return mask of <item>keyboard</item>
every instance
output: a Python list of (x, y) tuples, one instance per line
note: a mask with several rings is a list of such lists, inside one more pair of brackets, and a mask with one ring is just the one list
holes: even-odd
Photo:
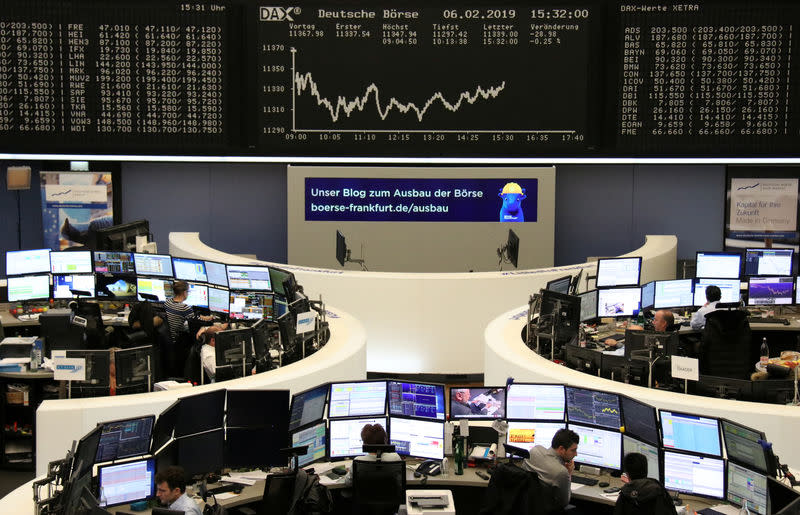
[(789, 325), (790, 323), (788, 319), (782, 318), (774, 318), (752, 317), (748, 317), (748, 322), (752, 324), (753, 323), (770, 324), (778, 324)]
[(599, 481), (598, 479), (591, 478), (580, 476), (573, 475), (570, 480), (574, 483), (591, 486), (595, 486)]

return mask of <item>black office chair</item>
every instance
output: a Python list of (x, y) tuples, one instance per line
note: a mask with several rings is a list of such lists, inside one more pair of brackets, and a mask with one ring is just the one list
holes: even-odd
[(385, 462), (379, 461), (366, 461), (354, 460), (352, 464), (353, 476), (353, 496), (354, 512), (373, 515), (379, 515), (396, 513), (400, 505), (405, 503), (406, 477), (404, 461)]
[(106, 338), (105, 329), (99, 304), (92, 302), (87, 302), (79, 299), (70, 303), (70, 307), (75, 315), (84, 318), (87, 322), (85, 330), (87, 348), (92, 349), (102, 349), (106, 348)]
[(288, 513), (292, 505), (293, 501), (297, 476), (297, 471), (289, 471), (289, 472), (273, 474), (268, 475), (266, 479), (264, 493), (257, 510), (257, 515), (263, 515), (284, 514)]
[(512, 463), (501, 463), (496, 466), (488, 485), (480, 515), (545, 515), (550, 513), (547, 503), (547, 497), (545, 489), (536, 472), (526, 470)]
[(748, 379), (753, 369), (756, 359), (756, 352), (751, 347), (751, 329), (745, 312), (736, 310), (718, 310), (707, 314), (699, 355), (700, 374), (727, 377), (738, 379)]

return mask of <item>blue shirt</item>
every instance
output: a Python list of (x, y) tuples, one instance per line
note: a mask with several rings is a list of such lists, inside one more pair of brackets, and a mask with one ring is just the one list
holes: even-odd
[(183, 511), (187, 515), (202, 515), (202, 514), (196, 502), (185, 493), (179, 497), (176, 501), (169, 505), (169, 510), (176, 510)]

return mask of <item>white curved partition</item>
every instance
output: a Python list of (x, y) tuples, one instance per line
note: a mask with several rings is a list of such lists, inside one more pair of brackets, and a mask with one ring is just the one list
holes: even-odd
[(793, 469), (800, 465), (800, 449), (796, 444), (797, 436), (795, 432), (800, 425), (800, 407), (719, 399), (651, 389), (613, 381), (567, 368), (547, 360), (526, 347), (520, 336), (526, 321), (527, 306), (506, 312), (492, 321), (485, 330), (485, 384), (505, 384), (508, 377), (512, 377), (518, 382), (566, 383), (575, 386), (614, 392), (626, 395), (659, 408), (724, 418), (764, 431), (768, 440), (774, 444), (774, 450), (783, 463), (788, 463)]
[[(546, 285), (547, 281), (585, 269), (592, 273), (597, 265), (590, 263), (534, 270), (470, 273), (395, 273), (350, 271), (304, 267), (248, 260), (210, 248), (199, 239), (199, 233), (170, 233), (170, 254), (174, 256), (234, 263), (248, 262), (273, 265), (292, 271), (308, 292), (322, 292), (325, 301), (349, 311), (364, 324), (369, 340), (367, 367), (369, 371), (401, 373), (482, 373), (484, 369), (482, 332), (495, 314), (512, 308)], [(675, 277), (678, 239), (674, 236), (647, 236), (644, 245), (626, 255), (643, 257), (642, 282), (658, 279), (671, 279)]]
[(364, 328), (355, 318), (341, 311), (328, 309), (327, 319), (330, 325), (331, 337), (327, 344), (311, 356), (287, 366), (252, 376), (191, 388), (121, 396), (80, 399), (47, 400), (37, 409), (36, 466), (37, 476), (46, 473), (48, 462), (63, 458), (73, 441), (79, 439), (99, 422), (160, 413), (180, 397), (221, 389), (256, 389), (260, 388), (289, 389), (292, 393), (302, 391), (326, 382), (334, 381), (366, 379), (366, 341)]

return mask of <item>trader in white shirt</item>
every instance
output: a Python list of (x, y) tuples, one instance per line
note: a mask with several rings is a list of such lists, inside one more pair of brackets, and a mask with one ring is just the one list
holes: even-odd
[(721, 291), (719, 287), (715, 285), (709, 285), (706, 289), (706, 297), (707, 301), (698, 311), (694, 313), (689, 324), (693, 330), (700, 330), (704, 328), (706, 321), (706, 315), (716, 310), (721, 297)]

